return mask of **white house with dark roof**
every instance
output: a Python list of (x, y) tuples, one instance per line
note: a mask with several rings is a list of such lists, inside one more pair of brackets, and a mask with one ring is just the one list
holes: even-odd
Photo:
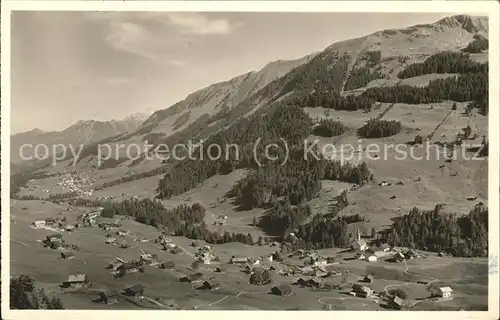
[(440, 287), (438, 291), (438, 293), (441, 298), (448, 299), (452, 298), (452, 294), (453, 290), (449, 287)]

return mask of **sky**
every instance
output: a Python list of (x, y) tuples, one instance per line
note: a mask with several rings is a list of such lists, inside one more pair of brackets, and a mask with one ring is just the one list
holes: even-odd
[(399, 28), (422, 23), (431, 23), (451, 14), (437, 13), (296, 13), (136, 12), (43, 12), (12, 12), (11, 22), (11, 133), (18, 133), (36, 128), (47, 131), (62, 130), (80, 120), (102, 120), (120, 119), (134, 113), (151, 113), (160, 109), (164, 109), (185, 98), (188, 94), (214, 83), (227, 80), (253, 70), (259, 70), (269, 62), (281, 59), (295, 59), (323, 49), (335, 42), (362, 36), (385, 29)]

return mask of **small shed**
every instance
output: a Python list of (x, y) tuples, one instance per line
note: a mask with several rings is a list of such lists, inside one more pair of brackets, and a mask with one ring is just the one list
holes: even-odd
[(99, 302), (106, 304), (112, 304), (118, 302), (117, 296), (118, 298), (118, 292), (109, 290), (104, 290), (99, 292)]
[(215, 290), (220, 288), (220, 284), (214, 280), (207, 280), (206, 282), (205, 280), (202, 286), (202, 289), (211, 290)]
[(292, 290), (291, 286), (287, 285), (278, 285), (280, 286), (276, 286), (271, 289), (271, 293), (277, 295), (284, 296), (288, 296), (292, 295)]
[(132, 286), (123, 290), (124, 294), (128, 296), (135, 297), (142, 296), (144, 292), (144, 286), (140, 284), (136, 284)]
[(61, 252), (61, 258), (64, 259), (71, 259), (75, 257), (74, 252), (70, 251), (63, 251), (65, 252)]

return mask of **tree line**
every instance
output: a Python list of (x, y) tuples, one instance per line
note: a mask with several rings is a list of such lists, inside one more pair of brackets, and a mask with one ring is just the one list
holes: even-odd
[[(285, 147), (281, 139), (284, 139), (290, 148), (303, 144), (303, 140), (309, 136), (312, 124), (311, 120), (301, 107), (279, 104), (270, 108), (258, 111), (250, 117), (242, 118), (226, 129), (211, 136), (203, 142), (203, 147), (196, 148), (193, 154), (195, 161), (188, 159), (176, 161), (161, 180), (157, 189), (159, 198), (168, 198), (172, 196), (181, 194), (214, 175), (231, 173), (234, 169), (247, 168), (251, 169), (266, 165), (273, 162), (266, 157), (262, 156), (260, 163), (255, 162), (254, 149), (257, 140), (261, 139), (255, 153), (259, 155), (263, 155), (267, 145), (275, 144), (279, 146), (278, 150), (272, 150), (273, 154), (285, 154)], [(218, 151), (207, 147), (213, 144), (221, 146), (223, 154), (218, 158)]]
[(391, 136), (398, 134), (402, 130), (402, 125), (400, 121), (390, 120), (391, 121), (385, 120), (381, 120), (371, 118), (373, 119), (369, 119), (365, 125), (357, 130), (358, 135), (365, 138), (379, 138)]
[(488, 73), (488, 67), (487, 63), (479, 63), (472, 60), (471, 59), (469, 54), (462, 52), (457, 52), (445, 51), (429, 56), (424, 62), (418, 63), (413, 63), (400, 72), (398, 74), (398, 78), (403, 79), (410, 78), (427, 74), (438, 73), (436, 74), (453, 73), (463, 74), (468, 73)]
[(282, 197), (293, 205), (304, 203), (315, 197), (321, 189), (321, 180), (337, 180), (362, 185), (370, 181), (373, 177), (365, 162), (355, 166), (349, 162), (345, 163), (335, 160), (326, 159), (318, 153), (308, 154), (305, 160), (303, 148), (292, 152), (284, 164), (280, 161), (258, 168), (237, 183), (228, 194), (235, 199), (235, 203), (243, 210), (250, 210), (257, 207), (273, 206)]
[(25, 275), (21, 275), (17, 277), (12, 277), (10, 280), (10, 309), (48, 309), (52, 310), (57, 309), (64, 309), (63, 305), (60, 299), (55, 296), (49, 297), (43, 289), (36, 288), (35, 284), (35, 280), (31, 277)]
[[(294, 206), (286, 199), (285, 199), (274, 204), (273, 207), (264, 214), (257, 225), (268, 234), (274, 236), (279, 236), (284, 242), (290, 233), (297, 232), (299, 228), (313, 213), (313, 212), (309, 204), (305, 203)], [(324, 216), (326, 218), (335, 218), (340, 211), (348, 205), (347, 191), (344, 191), (332, 200), (337, 203), (333, 205), (329, 214)], [(351, 223), (361, 221), (359, 215), (346, 216), (346, 223)]]
[(250, 234), (236, 233), (232, 233), (226, 232), (222, 235), (216, 232), (210, 231), (204, 221), (206, 213), (206, 209), (198, 203), (190, 205), (183, 204), (171, 209), (166, 209), (160, 201), (148, 199), (136, 199), (132, 198), (123, 200), (119, 202), (114, 202), (107, 200), (102, 201), (98, 200), (90, 201), (83, 199), (76, 199), (71, 202), (75, 205), (98, 206), (103, 207), (102, 214), (103, 217), (112, 218), (115, 214), (124, 215), (133, 217), (136, 222), (160, 228), (170, 234), (177, 236), (184, 236), (191, 239), (202, 240), (212, 244), (219, 244), (231, 242), (239, 242), (250, 245), (254, 245), (254, 240)]
[(440, 252), (444, 252), (461, 257), (483, 257), (488, 255), (488, 209), (480, 204), (476, 206), (467, 214), (460, 215), (442, 212), (442, 205), (436, 205), (435, 210), (421, 211), (417, 208), (413, 208), (408, 214), (403, 216), (395, 221), (392, 226), (391, 231), (384, 235), (388, 243), (398, 246), (405, 246), (410, 248)]
[(335, 121), (330, 119), (323, 119), (317, 126), (313, 128), (312, 133), (315, 135), (323, 137), (331, 137), (341, 135), (346, 132), (347, 129), (348, 128), (339, 121)]

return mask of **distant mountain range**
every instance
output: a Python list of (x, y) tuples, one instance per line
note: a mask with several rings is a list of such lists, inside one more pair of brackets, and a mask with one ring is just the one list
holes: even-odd
[[(35, 145), (40, 144), (48, 145), (49, 151), (54, 144), (71, 145), (84, 145), (101, 140), (105, 138), (136, 130), (147, 117), (145, 114), (133, 114), (121, 120), (101, 121), (91, 120), (79, 121), (62, 131), (53, 131), (49, 132), (38, 129), (34, 129), (29, 131), (16, 134), (11, 136), (11, 162), (16, 163), (23, 161), (20, 152), (20, 148), (25, 144)], [(33, 148), (25, 147), (22, 151), (24, 157), (32, 157), (34, 154)]]

